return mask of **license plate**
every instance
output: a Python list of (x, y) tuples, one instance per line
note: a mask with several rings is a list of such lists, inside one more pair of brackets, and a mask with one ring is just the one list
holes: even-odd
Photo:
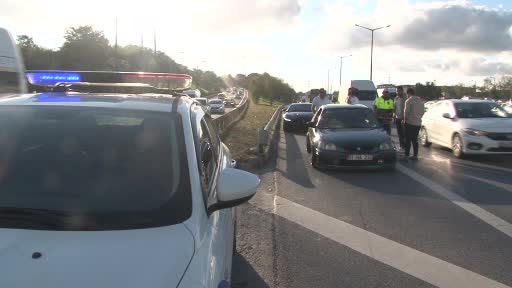
[(512, 141), (508, 142), (500, 142), (499, 145), (501, 148), (512, 148)]
[(373, 155), (366, 155), (352, 154), (354, 155), (349, 155), (347, 156), (347, 160), (356, 161), (366, 161), (373, 160)]

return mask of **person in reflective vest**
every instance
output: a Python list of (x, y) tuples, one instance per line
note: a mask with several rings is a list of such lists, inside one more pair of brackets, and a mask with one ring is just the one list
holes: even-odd
[(379, 122), (389, 135), (391, 134), (391, 124), (393, 120), (394, 110), (395, 110), (394, 103), (393, 99), (390, 98), (388, 89), (383, 89), (382, 96), (377, 98), (374, 103), (374, 110), (377, 118)]

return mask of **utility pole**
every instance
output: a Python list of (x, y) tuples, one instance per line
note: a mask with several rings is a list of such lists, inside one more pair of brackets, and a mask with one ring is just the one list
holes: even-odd
[(117, 65), (118, 59), (118, 19), (116, 16), (115, 23), (115, 39), (114, 56), (114, 70), (117, 71), (118, 69)]
[(156, 55), (157, 51), (157, 43), (156, 32), (156, 28), (154, 28), (154, 52)]
[(328, 69), (327, 80), (327, 92), (329, 95), (330, 91), (329, 91), (330, 89), (330, 69)]
[(377, 28), (370, 28), (355, 24), (355, 26), (371, 31), (371, 56), (370, 75), (370, 80), (372, 80), (373, 64), (373, 52), (374, 36), (374, 32), (381, 29), (390, 27), (392, 25), (389, 25)]
[(342, 74), (343, 62), (343, 58), (351, 57), (352, 55), (351, 53), (350, 55), (342, 56), (340, 56), (340, 67), (339, 84), (341, 87), (342, 78)]

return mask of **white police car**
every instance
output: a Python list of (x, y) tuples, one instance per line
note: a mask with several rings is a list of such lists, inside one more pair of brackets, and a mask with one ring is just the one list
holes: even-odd
[[(48, 85), (52, 82), (67, 82), (67, 91), (20, 95), (0, 100), (0, 264), (1, 270), (0, 287), (81, 288), (108, 288), (229, 287), (235, 228), (235, 207), (253, 196), (259, 184), (258, 176), (234, 168), (230, 152), (220, 139), (200, 104), (190, 98), (161, 94), (119, 94), (71, 92), (96, 86), (86, 82), (88, 73), (50, 72), (34, 72), (26, 74), (31, 83)], [(125, 79), (142, 75), (143, 80), (190, 82), (186, 75), (122, 73), (107, 73), (101, 77)]]

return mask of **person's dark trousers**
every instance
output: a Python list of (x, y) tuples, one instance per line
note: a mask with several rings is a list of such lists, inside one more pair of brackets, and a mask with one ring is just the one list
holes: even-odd
[(418, 156), (418, 135), (420, 130), (420, 126), (410, 125), (412, 124), (405, 123), (405, 156), (409, 156), (410, 155), (410, 151), (411, 145), (412, 144), (414, 156)]
[(404, 126), (402, 122), (402, 119), (395, 119), (395, 121), (397, 132), (398, 135), (400, 148), (405, 149), (405, 135)]
[(378, 118), (379, 122), (383, 128), (387, 133), (389, 135), (391, 135), (391, 123), (389, 123), (389, 121), (381, 119), (379, 119)]

